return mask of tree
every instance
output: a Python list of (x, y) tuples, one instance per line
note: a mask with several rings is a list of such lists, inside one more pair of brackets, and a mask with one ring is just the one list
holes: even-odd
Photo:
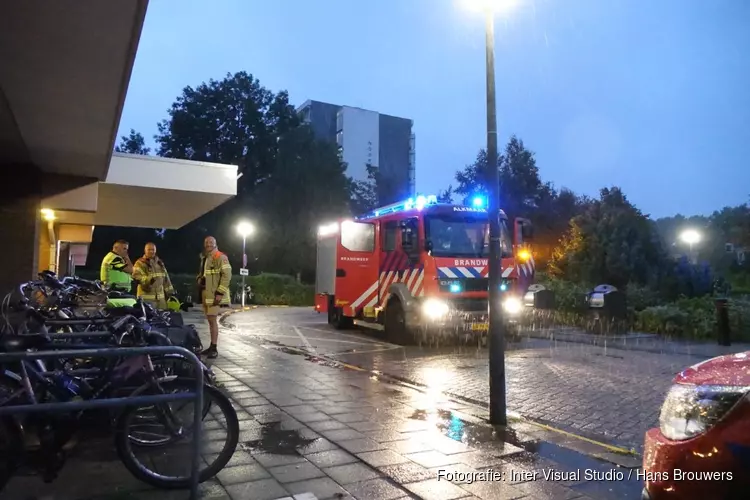
[(128, 136), (122, 136), (119, 144), (115, 148), (116, 152), (133, 154), (146, 155), (150, 153), (151, 149), (145, 146), (145, 140), (142, 134), (131, 128)]
[[(588, 198), (578, 196), (570, 190), (565, 188), (557, 191), (551, 183), (545, 183), (541, 180), (534, 154), (526, 148), (522, 140), (513, 135), (506, 146), (503, 154), (499, 156), (498, 163), (500, 182), (499, 190), (501, 207), (510, 218), (523, 217), (530, 219), (535, 227), (534, 254), (538, 265), (544, 266), (551, 257), (553, 249), (568, 229), (570, 219), (583, 211), (589, 202)], [(486, 152), (481, 150), (473, 163), (467, 166), (456, 174), (457, 187), (454, 191), (463, 196), (465, 205), (475, 194), (485, 195), (487, 191), (485, 179), (487, 162)]]
[(667, 259), (650, 219), (630, 203), (619, 187), (601, 189), (599, 199), (591, 203), (582, 214), (573, 218), (568, 231), (553, 253), (553, 257), (548, 267), (550, 274), (570, 280), (594, 285), (604, 283), (622, 287), (630, 283), (656, 285), (664, 272)]
[(278, 149), (279, 138), (300, 125), (300, 121), (285, 91), (274, 93), (262, 86), (258, 80), (246, 72), (238, 72), (233, 75), (228, 73), (223, 80), (211, 80), (194, 88), (187, 86), (168, 111), (169, 119), (162, 121), (158, 126), (159, 133), (155, 136), (159, 156), (237, 165), (241, 178), (238, 184), (239, 193), (246, 194), (251, 193), (254, 187), (272, 174)]
[[(542, 183), (534, 154), (525, 147), (523, 141), (512, 135), (503, 152), (498, 158), (498, 165), (500, 182), (499, 191), (501, 208), (511, 217), (521, 216), (528, 217), (536, 210), (542, 197), (548, 193), (549, 186)], [(486, 172), (487, 166), (487, 158), (486, 151), (482, 150), (478, 154), (475, 161), (457, 173), (455, 178), (458, 184), (455, 192), (463, 196), (466, 204), (475, 194), (487, 194)]]
[(347, 189), (348, 180), (345, 174), (346, 165), (339, 160), (336, 145), (314, 139), (311, 129), (307, 127), (298, 127), (281, 137), (273, 175), (257, 190), (254, 211), (262, 222), (263, 231), (256, 240), (261, 260), (265, 268), (292, 275), (309, 275), (314, 273), (316, 250), (316, 231), (320, 224), (345, 215), (348, 211), (349, 199)]
[(453, 188), (450, 184), (447, 189), (443, 190), (438, 194), (437, 198), (439, 203), (453, 204)]
[[(346, 215), (349, 195), (346, 177), (334, 146), (316, 141), (309, 127), (301, 123), (285, 92), (273, 92), (263, 87), (257, 79), (245, 72), (237, 72), (222, 79), (184, 88), (169, 110), (169, 116), (158, 125), (157, 152), (160, 156), (237, 165), (240, 174), (237, 196), (179, 230), (169, 231), (158, 241), (159, 251), (172, 271), (195, 271), (204, 236), (213, 235), (236, 269), (241, 266), (241, 241), (235, 229), (239, 219), (250, 219), (259, 230), (248, 242), (248, 253), (256, 271), (309, 274), (314, 265), (314, 229), (327, 218)], [(150, 230), (148, 238), (155, 238)]]
[(349, 186), (351, 202), (350, 205), (352, 213), (359, 215), (369, 212), (379, 207), (385, 206), (403, 200), (406, 196), (399, 187), (395, 179), (381, 173), (378, 167), (369, 164), (366, 165), (367, 177), (365, 181), (359, 180), (349, 179)]

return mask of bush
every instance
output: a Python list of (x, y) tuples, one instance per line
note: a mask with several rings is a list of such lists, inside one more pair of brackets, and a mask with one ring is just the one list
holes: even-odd
[[(312, 306), (314, 302), (314, 286), (298, 283), (294, 277), (285, 275), (265, 273), (246, 277), (246, 283), (251, 286), (254, 294), (253, 303), (262, 305)], [(199, 298), (195, 296), (196, 290), (195, 275), (189, 274), (171, 274), (170, 278), (177, 293), (182, 300), (189, 297), (195, 302), (199, 302)], [(241, 276), (233, 274), (230, 288), (233, 302), (235, 294), (241, 287)], [(98, 273), (94, 271), (80, 270), (76, 273), (81, 277), (87, 279), (99, 279)]]
[(585, 296), (592, 288), (570, 282), (553, 278), (546, 279), (537, 281), (555, 294), (556, 309), (561, 312), (570, 313), (578, 313), (582, 312)]
[(632, 309), (636, 313), (649, 308), (662, 305), (662, 299), (657, 292), (647, 287), (636, 285), (629, 285), (625, 292), (626, 294), (628, 307)]
[[(300, 283), (293, 277), (286, 275), (264, 273), (254, 276), (250, 276), (246, 278), (246, 282), (252, 287), (254, 303), (263, 305), (313, 306), (314, 302), (314, 286)], [(238, 290), (241, 286), (241, 276), (234, 276), (232, 282), (232, 290)]]

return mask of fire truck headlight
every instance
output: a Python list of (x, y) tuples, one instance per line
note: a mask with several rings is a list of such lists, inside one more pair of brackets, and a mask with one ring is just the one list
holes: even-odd
[(523, 307), (522, 303), (518, 298), (512, 297), (507, 297), (503, 302), (503, 308), (506, 313), (510, 315), (514, 316), (520, 313)]
[(449, 311), (449, 307), (448, 304), (440, 300), (434, 299), (427, 299), (422, 305), (422, 310), (425, 316), (426, 316), (430, 319), (436, 320), (441, 318), (447, 315)]

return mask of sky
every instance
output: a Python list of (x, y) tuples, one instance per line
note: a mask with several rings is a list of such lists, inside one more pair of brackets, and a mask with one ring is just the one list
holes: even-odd
[[(632, 202), (650, 216), (709, 214), (714, 210), (750, 200), (750, 2), (739, 0), (516, 0), (509, 9), (498, 12), (495, 21), (498, 131), (501, 147), (514, 133), (534, 152), (542, 179), (592, 197), (601, 187), (620, 186)], [(413, 120), (416, 139), (416, 181), (418, 193), (433, 194), (455, 182), (454, 173), (471, 162), (486, 143), (484, 15), (467, 7), (469, 0), (150, 0), (120, 127), (120, 136), (132, 128), (142, 133), (152, 147), (157, 125), (182, 89), (244, 69), (273, 91), (287, 90), (295, 107), (308, 99), (364, 108)]]

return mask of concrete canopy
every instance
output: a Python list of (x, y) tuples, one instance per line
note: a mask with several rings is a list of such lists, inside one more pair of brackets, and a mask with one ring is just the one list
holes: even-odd
[(112, 154), (149, 0), (20, 0), (0, 2), (0, 178), (0, 240), (12, 241), (0, 266), (0, 289), (33, 277), (39, 269), (63, 270), (60, 245), (89, 245), (93, 225), (179, 228), (236, 195), (236, 167), (202, 163)]
[(147, 8), (147, 0), (106, 1), (96, 0), (24, 0), (0, 2), (0, 153), (0, 164), (33, 164), (43, 172), (87, 177), (105, 180)]

